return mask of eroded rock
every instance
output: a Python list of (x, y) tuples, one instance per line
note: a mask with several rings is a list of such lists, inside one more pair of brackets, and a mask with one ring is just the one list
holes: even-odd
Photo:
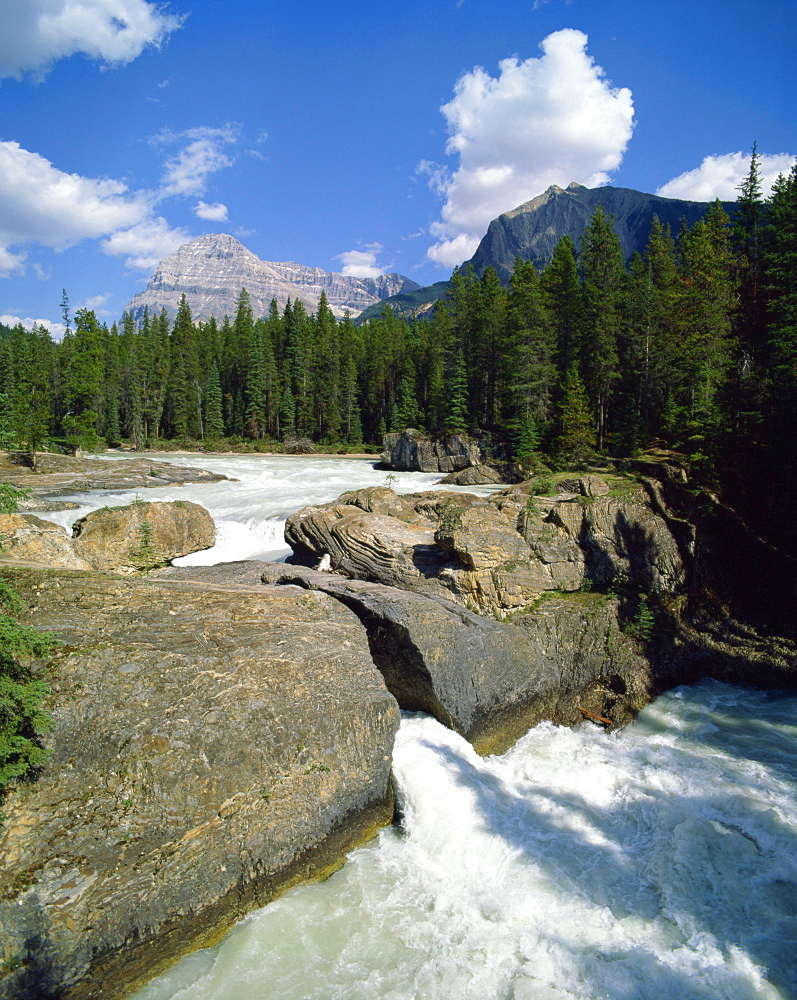
[(76, 554), (94, 569), (127, 573), (150, 569), (191, 553), (212, 547), (215, 541), (215, 524), (209, 512), (197, 503), (179, 500), (171, 502), (144, 502), (93, 511), (73, 524), (73, 541)]
[(0, 990), (3, 1000), (23, 997), (116, 1000), (190, 949), (211, 942), (251, 907), (262, 905), (295, 882), (320, 877), (339, 864), (347, 851), (393, 817), (388, 773), (399, 711), (370, 657), (365, 632), (354, 615), (330, 596), (291, 588), (253, 588), (104, 577), (98, 574), (15, 570), (13, 580), (30, 608), (25, 622), (55, 631), (64, 644), (56, 653), (51, 672), (52, 693), (46, 705), (56, 722), (46, 741), (52, 752), (36, 781), (16, 787), (4, 802), (5, 822), (0, 830), (0, 958), (7, 963)]
[(693, 547), (692, 526), (667, 514), (660, 496), (655, 513), (642, 491), (631, 487), (625, 496), (610, 496), (608, 485), (597, 476), (577, 482), (590, 493), (561, 493), (552, 497), (530, 497), (527, 483), (484, 497), (439, 490), (398, 497), (386, 488), (345, 495), (334, 503), (305, 508), (287, 520), (286, 539), (294, 550), (294, 561), (313, 567), (327, 554), (332, 568), (346, 575), (433, 596), (447, 597), (471, 608), (489, 613), (522, 609), (548, 590), (575, 591), (590, 581), (593, 585), (629, 584), (647, 591), (681, 591), (686, 585)]
[(444, 472), (449, 473), (469, 467), (484, 464), (487, 458), (487, 449), (482, 441), (464, 434), (447, 435), (434, 440), (424, 436), (417, 430), (409, 428), (400, 433), (390, 433), (385, 436), (381, 461), (383, 465), (401, 471)]

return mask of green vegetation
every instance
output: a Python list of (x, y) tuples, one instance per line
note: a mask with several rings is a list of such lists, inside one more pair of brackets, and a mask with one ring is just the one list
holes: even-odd
[[(33, 661), (47, 656), (55, 641), (54, 636), (20, 624), (17, 619), (23, 608), (22, 600), (9, 580), (0, 577), (0, 799), (10, 782), (25, 777), (34, 768), (44, 762), (48, 754), (39, 744), (39, 737), (51, 727), (51, 718), (40, 708), (48, 692), (48, 685), (33, 669)], [(27, 494), (3, 483), (0, 487), (0, 511), (11, 512), (16, 508), (16, 501)]]

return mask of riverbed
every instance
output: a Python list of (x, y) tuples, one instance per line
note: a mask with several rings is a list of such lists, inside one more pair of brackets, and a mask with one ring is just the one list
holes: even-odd
[[(759, 692), (706, 682), (667, 693), (643, 711), (633, 725), (611, 735), (588, 723), (574, 729), (539, 724), (504, 755), (480, 759), (466, 742), (425, 715), (404, 715), (392, 762), (402, 820), (351, 856), (344, 868), (322, 884), (297, 888), (238, 924), (217, 947), (194, 953), (134, 995), (137, 1000), (663, 1000), (793, 1000), (797, 995), (797, 695)], [(346, 490), (387, 482), (372, 460), (322, 457), (163, 455), (164, 459), (223, 472), (237, 481), (145, 491), (145, 499), (192, 499), (210, 509), (219, 529), (215, 548), (179, 561), (190, 565), (244, 558), (282, 559), (289, 551), (281, 537), (286, 516), (308, 503), (326, 502)], [(131, 494), (75, 496), (82, 509), (57, 515), (66, 525), (91, 507), (130, 502)], [(401, 493), (432, 488), (439, 475), (401, 473), (390, 484)]]

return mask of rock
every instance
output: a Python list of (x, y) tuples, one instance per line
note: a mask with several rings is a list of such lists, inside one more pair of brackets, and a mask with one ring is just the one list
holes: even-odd
[(511, 624), (472, 613), (449, 600), (410, 593), (386, 586), (282, 564), (265, 564), (263, 579), (267, 583), (298, 584), (330, 594), (356, 613), (367, 630), (373, 658), (402, 709), (427, 712), (468, 739), (480, 753), (502, 752), (533, 725), (545, 719), (572, 725), (581, 718), (577, 705), (623, 722), (647, 700), (651, 669), (619, 627), (617, 600), (599, 594), (575, 595), (569, 600), (546, 601), (535, 614), (518, 616)]
[(557, 485), (560, 491), (571, 492), (584, 496), (602, 496), (607, 495), (610, 491), (609, 485), (603, 478), (592, 475), (571, 479), (563, 479), (559, 481)]
[(0, 514), (0, 563), (16, 563), (72, 569), (91, 569), (89, 562), (77, 554), (71, 539), (62, 526), (41, 519), (31, 514)]
[[(529, 499), (526, 483), (484, 498), (440, 490), (398, 497), (384, 487), (378, 495), (365, 490), (343, 496), (335, 503), (306, 508), (287, 519), (285, 538), (295, 551), (292, 561), (313, 567), (328, 553), (332, 568), (355, 579), (369, 580), (431, 596), (447, 597), (469, 608), (487, 613), (503, 613), (523, 608), (547, 590), (578, 591), (587, 579), (599, 586), (626, 582), (650, 592), (684, 590), (690, 571), (694, 538), (690, 524), (670, 515), (659, 496), (655, 513), (642, 491), (633, 487), (626, 497), (563, 494)], [(583, 488), (600, 492), (602, 481), (593, 477)]]
[(253, 588), (105, 577), (100, 574), (14, 570), (12, 579), (31, 609), (24, 623), (55, 631), (64, 644), (54, 653), (47, 706), (56, 724), (45, 740), (52, 753), (36, 780), (16, 786), (2, 804), (6, 819), (0, 830), (0, 956), (6, 963), (0, 983), (1, 1000), (61, 998), (117, 1000), (188, 951), (216, 940), (237, 919), (299, 881), (321, 878), (341, 863), (346, 852), (391, 820), (390, 757), (400, 715), (369, 655), (365, 632), (353, 613), (328, 596), (290, 588)]
[(488, 465), (479, 464), (450, 474), (440, 480), (439, 485), (460, 485), (460, 486), (493, 484), (505, 482), (498, 470)]
[(463, 434), (447, 435), (435, 440), (423, 436), (417, 430), (409, 428), (401, 433), (392, 433), (385, 435), (381, 463), (385, 466), (401, 471), (444, 472), (453, 472), (470, 466), (483, 465), (487, 457), (487, 450), (483, 442)]
[(42, 452), (37, 456), (39, 471), (34, 472), (25, 465), (26, 456), (21, 453), (0, 452), (0, 478), (18, 487), (30, 490), (34, 498), (56, 496), (98, 490), (128, 491), (197, 482), (217, 482), (228, 478), (202, 469), (181, 466), (149, 458), (103, 460), (98, 458), (82, 458)]
[(180, 500), (172, 502), (144, 502), (93, 511), (73, 524), (74, 547), (77, 554), (96, 570), (130, 573), (139, 570), (147, 570), (193, 552), (212, 547), (215, 542), (215, 525), (208, 511), (196, 503)]

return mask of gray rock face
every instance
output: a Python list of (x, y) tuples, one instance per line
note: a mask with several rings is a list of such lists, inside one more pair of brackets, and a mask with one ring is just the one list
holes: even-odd
[(347, 310), (354, 318), (367, 307), (398, 293), (411, 291), (421, 286), (398, 273), (374, 278), (357, 278), (295, 263), (262, 261), (233, 237), (226, 234), (214, 234), (201, 237), (183, 246), (160, 262), (144, 291), (137, 293), (124, 309), (138, 319), (146, 306), (150, 313), (159, 314), (164, 307), (172, 320), (176, 314), (181, 297), (184, 293), (194, 319), (207, 321), (214, 315), (220, 322), (226, 314), (234, 318), (241, 289), (246, 287), (256, 319), (267, 313), (272, 299), (283, 309), (289, 298), (293, 301), (300, 300), (310, 312), (315, 312), (323, 290), (333, 314), (341, 318)]
[(231, 923), (299, 881), (322, 877), (341, 863), (345, 853), (393, 817), (388, 771), (400, 713), (371, 659), (364, 630), (351, 612), (327, 595), (286, 588), (219, 586), (112, 578), (96, 574), (16, 570), (12, 578), (30, 609), (25, 623), (55, 631), (65, 645), (54, 653), (47, 706), (56, 722), (45, 743), (53, 750), (36, 781), (16, 787), (2, 804), (6, 819), (0, 830), (0, 958), (8, 963), (0, 980), (0, 999), (117, 1000), (187, 951), (217, 939)]
[(607, 215), (613, 215), (615, 227), (627, 264), (635, 252), (643, 252), (648, 242), (654, 214), (677, 235), (683, 218), (689, 226), (704, 216), (710, 204), (664, 198), (624, 188), (604, 187), (590, 189), (572, 182), (566, 189), (553, 185), (543, 194), (492, 221), (471, 262), (477, 274), (481, 276), (488, 265), (495, 268), (502, 282), (508, 282), (517, 258), (531, 260), (536, 268), (542, 269), (549, 263), (554, 249), (563, 236), (569, 236), (579, 251), (583, 234), (598, 204), (602, 206)]
[(347, 493), (331, 504), (305, 508), (287, 520), (286, 539), (294, 550), (294, 560), (313, 567), (327, 554), (332, 568), (356, 579), (369, 580), (431, 596), (446, 597), (472, 609), (488, 613), (503, 613), (525, 607), (547, 590), (576, 591), (588, 580), (600, 586), (627, 581), (647, 591), (681, 591), (687, 582), (693, 542), (692, 529), (687, 523), (654, 512), (640, 489), (623, 498), (595, 494), (608, 492), (608, 485), (597, 476), (578, 482), (579, 494), (569, 493), (529, 500), (527, 483), (484, 497), (440, 491), (398, 497), (385, 487)]
[(263, 580), (270, 583), (296, 584), (333, 595), (357, 614), (368, 632), (372, 655), (402, 709), (426, 711), (470, 741), (480, 753), (501, 752), (543, 718), (570, 725), (580, 720), (579, 706), (597, 715), (611, 711), (614, 721), (620, 721), (645, 702), (650, 683), (649, 666), (618, 626), (617, 601), (600, 595), (575, 595), (573, 599), (546, 602), (539, 611), (506, 624), (471, 612), (450, 601), (403, 591), (395, 588), (281, 564), (265, 564)]
[(433, 440), (422, 435), (414, 429), (408, 429), (400, 433), (390, 433), (385, 436), (381, 461), (383, 465), (401, 471), (444, 472), (448, 473), (483, 464), (487, 458), (486, 448), (482, 442), (463, 434), (447, 435), (437, 440)]

